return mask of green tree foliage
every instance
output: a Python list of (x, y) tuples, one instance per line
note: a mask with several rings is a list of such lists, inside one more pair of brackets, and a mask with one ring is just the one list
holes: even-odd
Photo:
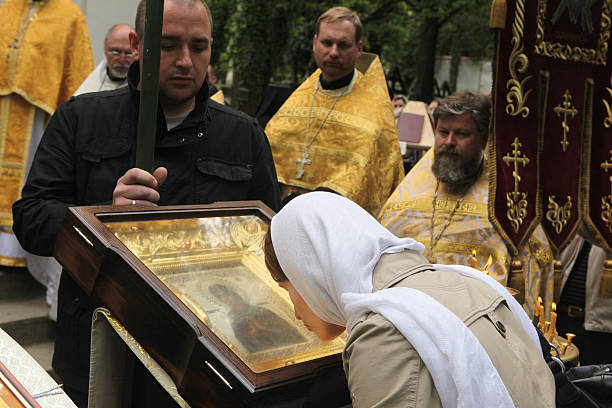
[(212, 33), (213, 39), (212, 53), (210, 63), (214, 65), (217, 71), (218, 75), (225, 72), (229, 69), (229, 60), (227, 50), (228, 43), (234, 31), (229, 24), (231, 17), (235, 12), (237, 3), (233, 0), (210, 0), (206, 2), (210, 7), (213, 18), (213, 29)]
[(254, 113), (264, 88), (269, 81), (299, 83), (316, 69), (312, 52), (312, 43), (317, 17), (330, 7), (338, 5), (349, 7), (359, 15), (364, 25), (364, 50), (379, 54), (386, 70), (399, 73), (407, 86), (411, 86), (413, 98), (428, 101), (432, 98), (435, 55), (469, 56), (476, 59), (493, 57), (493, 34), (488, 27), (488, 22), (491, 0), (278, 0), (274, 2), (257, 0), (243, 0), (238, 2), (227, 0), (208, 0), (214, 17), (214, 40), (212, 61), (222, 73), (231, 67), (236, 73), (243, 88), (248, 89), (248, 100), (238, 107), (250, 113)]
[(467, 7), (459, 12), (456, 17), (449, 21), (441, 31), (438, 41), (437, 50), (437, 55), (448, 55), (452, 56), (451, 66), (450, 87), (452, 91), (461, 90), (456, 87), (457, 72), (461, 56), (469, 56), (475, 61), (479, 61), (483, 59), (492, 59), (494, 52), (494, 43), (491, 30), (489, 28), (486, 19), (490, 12), (490, 2), (481, 2), (480, 6), (477, 4), (472, 7)]

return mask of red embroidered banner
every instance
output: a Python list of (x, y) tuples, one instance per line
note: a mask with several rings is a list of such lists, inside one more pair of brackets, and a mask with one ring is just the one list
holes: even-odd
[(586, 147), (590, 153), (590, 157), (587, 157), (585, 176), (587, 186), (584, 191), (581, 205), (585, 210), (585, 223), (590, 231), (595, 237), (597, 244), (608, 251), (612, 251), (612, 77), (609, 66), (612, 62), (608, 51), (607, 65), (593, 76), (592, 96), (588, 98), (592, 103), (592, 118), (587, 123), (586, 132), (590, 140)]
[(535, 1), (517, 0), (508, 2), (505, 29), (498, 31), (494, 90), (493, 91), (493, 135), (490, 153), (490, 164), (495, 170), (492, 174), (489, 192), (489, 213), (490, 219), (512, 252), (516, 253), (540, 221), (541, 216), (539, 206), (538, 156), (540, 143), (539, 120), (538, 70), (533, 60), (533, 52), (536, 34), (535, 25)]
[[(505, 28), (500, 32), (496, 72), (494, 116), (494, 150), (497, 186), (490, 193), (492, 221), (504, 236), (510, 248), (516, 250), (529, 235), (532, 228), (540, 221), (555, 254), (563, 249), (571, 240), (584, 220), (604, 247), (609, 248), (612, 236), (612, 146), (611, 127), (604, 127), (612, 104), (612, 89), (606, 97), (606, 84), (612, 87), (608, 62), (612, 0), (587, 1), (555, 0), (509, 0)], [(523, 102), (525, 115), (514, 115), (508, 107), (514, 100)], [(516, 207), (519, 211), (511, 212), (511, 200), (503, 197), (516, 197), (527, 200)], [(509, 175), (508, 164), (513, 154), (522, 159)], [(508, 151), (508, 145), (517, 141), (521, 144), (520, 149), (523, 156)], [(513, 63), (520, 68), (513, 71)], [(510, 185), (510, 176), (516, 181)]]
[(585, 192), (589, 190), (586, 168), (591, 153), (588, 148), (592, 139), (593, 101), (594, 88), (603, 86), (602, 75), (609, 71), (607, 64), (608, 45), (610, 34), (610, 13), (612, 1), (547, 1), (539, 0), (536, 23), (538, 33), (536, 40), (535, 52), (541, 61), (540, 69), (549, 79), (545, 95), (546, 112), (543, 118), (544, 144), (541, 157), (543, 202), (543, 226), (553, 248), (559, 250), (565, 247), (573, 237), (581, 222), (587, 215), (585, 208), (588, 198)]

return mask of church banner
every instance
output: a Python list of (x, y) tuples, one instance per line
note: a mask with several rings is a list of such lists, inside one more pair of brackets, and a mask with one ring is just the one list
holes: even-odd
[(541, 218), (539, 202), (539, 163), (537, 159), (541, 143), (541, 134), (539, 130), (539, 75), (533, 56), (533, 49), (535, 41), (535, 2), (523, 0), (509, 1), (507, 3), (507, 9), (504, 28), (498, 32), (495, 77), (493, 96), (493, 136), (490, 142), (490, 161), (493, 171), (490, 178), (489, 215), (491, 223), (495, 226), (512, 253), (516, 254), (538, 224)]
[(586, 156), (585, 175), (585, 182), (588, 183), (584, 191), (581, 207), (585, 210), (585, 224), (595, 238), (595, 242), (609, 252), (612, 250), (612, 74), (611, 66), (612, 62), (609, 48), (612, 13), (612, 0), (606, 0), (601, 11), (601, 18), (593, 21), (599, 28), (598, 35), (599, 41), (594, 51), (596, 65), (586, 80), (588, 117), (585, 126), (586, 137), (587, 142), (585, 148), (590, 154)]
[[(584, 220), (604, 247), (608, 247), (612, 233), (612, 165), (610, 128), (605, 128), (606, 106), (612, 106), (612, 91), (606, 95), (605, 85), (610, 86), (610, 69), (607, 64), (612, 0), (586, 1), (556, 0), (516, 0), (507, 2), (506, 28), (500, 32), (497, 62), (497, 78), (495, 90), (495, 152), (498, 175), (494, 210), (491, 214), (495, 223), (507, 235), (509, 247), (517, 247), (529, 235), (531, 225), (540, 222), (556, 255), (571, 241)], [(523, 225), (510, 220), (510, 198), (503, 202), (502, 197), (522, 197), (528, 202), (523, 207)], [(523, 115), (513, 115), (508, 106), (515, 101), (523, 101)], [(511, 153), (507, 157), (502, 148), (518, 140), (521, 146), (512, 146), (523, 154)], [(508, 163), (513, 163), (512, 177), (515, 184), (509, 184)], [(604, 201), (610, 205), (610, 222), (606, 221)], [(518, 68), (513, 71), (513, 61)], [(499, 105), (505, 102), (505, 110)]]

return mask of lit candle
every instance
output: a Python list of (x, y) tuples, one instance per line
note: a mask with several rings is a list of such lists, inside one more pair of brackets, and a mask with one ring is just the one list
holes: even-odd
[(488, 266), (489, 267), (492, 265), (493, 261), (492, 255), (489, 255), (489, 257), (484, 267), (483, 271), (485, 274), (489, 274), (488, 270)]
[(476, 255), (477, 253), (475, 249), (473, 249), (472, 252), (472, 254), (469, 260), (470, 267), (472, 268), (476, 268), (477, 262)]
[(540, 303), (539, 308), (540, 309), (539, 314), (539, 320), (538, 327), (540, 330), (544, 330), (545, 318), (545, 312), (544, 307), (541, 303), (541, 298), (538, 299), (540, 299)]
[(538, 297), (536, 304), (534, 308), (534, 315), (533, 322), (537, 322), (539, 317), (540, 309), (541, 297)]
[(552, 304), (551, 321), (549, 330), (548, 335), (549, 341), (553, 341), (552, 340), (556, 333), (556, 320), (557, 316), (556, 311), (556, 305), (554, 301)]

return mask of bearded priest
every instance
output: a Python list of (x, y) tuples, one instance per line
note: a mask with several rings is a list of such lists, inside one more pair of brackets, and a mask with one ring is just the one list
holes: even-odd
[[(484, 153), (488, 141), (491, 103), (488, 96), (469, 93), (455, 93), (443, 99), (433, 112), (435, 129), (434, 146), (412, 169), (385, 204), (379, 216), (381, 224), (399, 237), (412, 237), (426, 246), (424, 254), (433, 264), (461, 264), (484, 270), (502, 284), (520, 290), (519, 301), (526, 304), (528, 310), (533, 310), (537, 297), (541, 296), (551, 302), (553, 287), (552, 253), (541, 227), (537, 227), (525, 246), (520, 248), (518, 256), (513, 259), (505, 244), (488, 219), (489, 167)], [(485, 267), (490, 256), (493, 265)]]

